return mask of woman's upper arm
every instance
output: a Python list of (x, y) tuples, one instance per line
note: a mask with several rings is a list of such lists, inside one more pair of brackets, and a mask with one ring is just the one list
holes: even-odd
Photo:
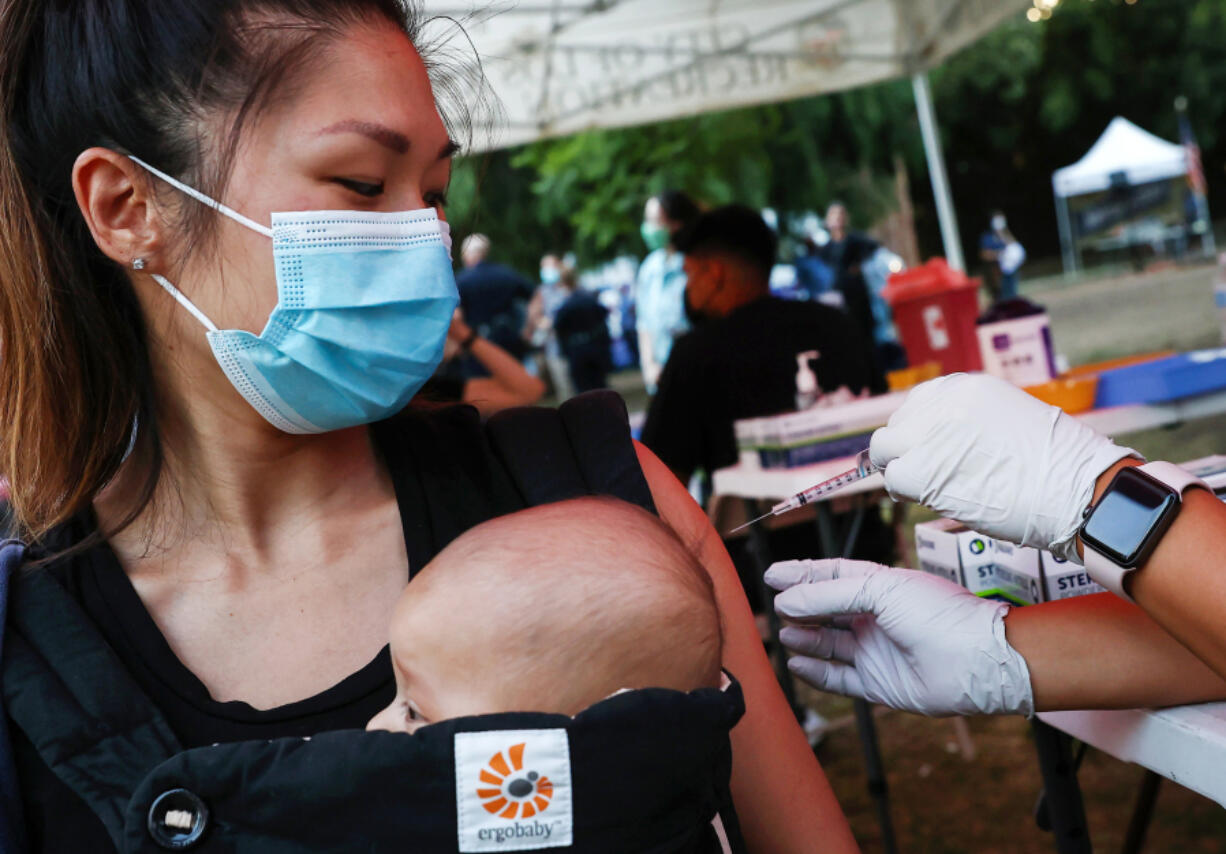
[(711, 575), (724, 625), (724, 663), (740, 682), (746, 698), (746, 715), (732, 733), (734, 758), (732, 790), (741, 826), (750, 850), (756, 852), (812, 852), (818, 844), (827, 853), (859, 850), (844, 816), (777, 683), (730, 557), (706, 516), (679, 481), (650, 450), (636, 442), (636, 450), (659, 514), (694, 552)]

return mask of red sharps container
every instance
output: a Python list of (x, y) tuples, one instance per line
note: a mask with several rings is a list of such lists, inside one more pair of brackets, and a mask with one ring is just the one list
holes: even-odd
[(980, 371), (982, 366), (976, 328), (980, 280), (969, 278), (963, 273), (952, 269), (943, 258), (934, 258), (922, 265), (890, 276), (883, 292), (884, 299), (889, 303), (910, 365), (916, 366), (929, 362), (940, 362), (942, 374), (963, 371)]

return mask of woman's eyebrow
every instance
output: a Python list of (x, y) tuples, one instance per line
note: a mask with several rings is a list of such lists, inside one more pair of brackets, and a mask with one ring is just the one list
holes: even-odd
[(356, 133), (367, 137), (399, 154), (406, 154), (411, 146), (411, 142), (405, 135), (377, 123), (357, 120), (345, 120), (329, 126), (319, 131), (318, 135), (323, 135), (339, 133)]

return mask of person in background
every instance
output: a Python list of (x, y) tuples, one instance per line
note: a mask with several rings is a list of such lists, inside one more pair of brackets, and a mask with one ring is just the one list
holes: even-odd
[(818, 256), (835, 272), (835, 288), (842, 296), (846, 312), (853, 320), (862, 337), (867, 341), (872, 341), (875, 322), (872, 307), (872, 297), (862, 271), (863, 264), (869, 260), (879, 248), (877, 242), (861, 232), (849, 230), (849, 213), (843, 202), (835, 201), (829, 205), (825, 219), (825, 224), (830, 240), (818, 249)]
[(980, 237), (980, 257), (984, 264), (985, 278), (994, 303), (1016, 297), (1018, 292), (1018, 271), (1026, 256), (1023, 248), (1008, 228), (1007, 219), (1002, 211), (996, 210), (990, 215), (989, 228)]
[(661, 372), (669, 357), (674, 339), (688, 328), (684, 311), (685, 276), (681, 255), (674, 246), (675, 236), (699, 215), (698, 206), (687, 194), (675, 190), (667, 190), (647, 200), (641, 234), (650, 252), (640, 266), (635, 287), (636, 323), (639, 346), (639, 360), (648, 392), (655, 394)]
[[(685, 257), (687, 311), (695, 318), (695, 329), (678, 339), (660, 379), (659, 391), (650, 403), (641, 439), (685, 484), (698, 469), (709, 473), (737, 462), (734, 421), (792, 411), (795, 407), (797, 355), (812, 350), (821, 354), (811, 363), (822, 391), (833, 392), (844, 386), (854, 393), (884, 391), (884, 381), (874, 367), (869, 339), (838, 310), (817, 302), (790, 301), (770, 295), (769, 278), (776, 257), (777, 239), (757, 212), (745, 206), (729, 205), (701, 215), (680, 241)], [(813, 549), (812, 526), (802, 525), (770, 532), (771, 554), (800, 556)], [(757, 600), (758, 584), (750, 574), (760, 572), (742, 537), (727, 544), (756, 612), (767, 604)], [(861, 554), (893, 554), (892, 538), (880, 516), (872, 510), (865, 516)]]
[[(477, 334), (465, 321), (461, 309), (457, 309), (453, 317), (444, 347), (443, 362), (415, 399), (437, 403), (468, 403), (476, 407), (484, 418), (503, 409), (534, 404), (543, 397), (545, 390), (544, 382), (528, 373), (523, 364), (497, 345)], [(471, 358), (485, 370), (488, 376), (464, 377), (460, 364), (463, 356)]]
[[(497, 345), (519, 361), (526, 356), (527, 347), (521, 335), (526, 315), (526, 306), (533, 293), (533, 286), (527, 279), (508, 267), (488, 261), (491, 243), (487, 236), (475, 233), (466, 237), (462, 245), (461, 256), (464, 269), (456, 278), (462, 308), (467, 322), (483, 337)], [(466, 371), (473, 376), (482, 376), (484, 372), (480, 365), (467, 362)]]
[(574, 395), (565, 359), (561, 352), (553, 326), (554, 317), (567, 296), (567, 292), (560, 283), (565, 265), (556, 254), (547, 254), (542, 257), (540, 265), (540, 283), (527, 307), (527, 319), (524, 329), (523, 336), (534, 349), (540, 349), (557, 401), (561, 402)]
[(553, 326), (559, 347), (568, 364), (570, 380), (576, 393), (607, 387), (607, 376), (611, 360), (611, 340), (608, 328), (608, 311), (595, 294), (578, 286), (573, 269), (563, 268), (559, 284), (567, 295), (555, 314)]

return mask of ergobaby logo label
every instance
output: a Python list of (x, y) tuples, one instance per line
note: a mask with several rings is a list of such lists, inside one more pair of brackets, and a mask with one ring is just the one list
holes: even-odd
[(568, 734), (562, 729), (547, 730), (513, 730), (461, 733), (455, 735), (458, 848), (459, 852), (478, 852), (532, 850), (571, 846), (573, 838), (573, 806)]

